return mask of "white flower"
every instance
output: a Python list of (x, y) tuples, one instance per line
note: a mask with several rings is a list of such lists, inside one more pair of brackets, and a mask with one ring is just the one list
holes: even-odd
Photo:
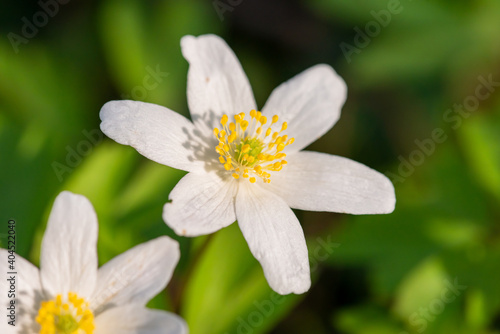
[(183, 334), (189, 332), (183, 319), (169, 312), (146, 309), (145, 304), (163, 289), (169, 281), (180, 255), (178, 243), (167, 237), (161, 237), (139, 245), (118, 256), (98, 269), (96, 245), (98, 229), (97, 217), (91, 204), (85, 197), (67, 192), (62, 192), (57, 198), (52, 209), (42, 243), (40, 270), (20, 256), (15, 256), (14, 269), (7, 263), (8, 251), (0, 248), (0, 268), (2, 275), (16, 271), (14, 296), (8, 296), (7, 291), (11, 290), (11, 283), (3, 276), (0, 283), (0, 300), (3, 314), (13, 299), (15, 303), (15, 326), (7, 324), (11, 319), (3, 317), (0, 327), (0, 333), (81, 334), (139, 333), (148, 334)]
[(342, 157), (301, 150), (328, 131), (338, 121), (347, 90), (344, 82), (328, 64), (314, 66), (276, 88), (261, 112), (255, 111), (257, 107), (247, 78), (233, 52), (221, 38), (213, 35), (205, 35), (200, 37), (186, 36), (181, 41), (182, 53), (189, 63), (187, 95), (189, 107), (193, 122), (167, 108), (152, 104), (132, 101), (112, 101), (105, 104), (100, 112), (102, 132), (121, 144), (130, 145), (143, 155), (156, 162), (189, 172), (176, 186), (170, 194), (170, 202), (165, 205), (163, 216), (166, 223), (180, 235), (195, 236), (212, 233), (237, 221), (253, 255), (261, 264), (270, 286), (279, 293), (303, 293), (310, 288), (310, 274), (307, 249), (302, 229), (290, 207), (304, 210), (342, 212), (356, 214), (392, 213), (395, 203), (394, 187), (385, 176), (361, 164)]

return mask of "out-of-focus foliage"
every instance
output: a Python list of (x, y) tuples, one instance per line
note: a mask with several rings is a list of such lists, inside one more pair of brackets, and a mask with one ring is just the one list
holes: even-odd
[[(137, 244), (167, 233), (181, 242), (182, 258), (170, 286), (149, 305), (178, 312), (188, 320), (192, 334), (229, 333), (345, 333), (349, 334), (458, 333), (499, 333), (500, 299), (500, 43), (500, 3), (496, 0), (464, 1), (380, 0), (244, 1), (131, 1), (106, 0), (58, 5), (58, 12), (15, 52), (8, 34), (22, 35), (23, 17), (32, 22), (33, 15), (43, 9), (35, 1), (32, 5), (10, 4), (0, 16), (0, 208), (0, 246), (6, 247), (7, 219), (17, 221), (17, 252), (38, 265), (40, 242), (54, 197), (63, 189), (86, 195), (95, 206), (99, 219), (99, 255), (101, 264)], [(181, 56), (179, 41), (186, 34), (219, 33), (236, 52), (252, 84), (260, 107), (275, 86), (320, 61), (332, 65), (348, 84), (349, 96), (338, 125), (308, 149), (346, 156), (384, 172), (396, 184), (397, 206), (393, 215), (355, 216), (297, 211), (308, 239), (313, 277), (313, 289), (305, 295), (281, 297), (272, 292), (236, 225), (209, 236), (190, 239), (176, 236), (162, 221), (161, 212), (169, 193), (184, 173), (145, 159), (134, 150), (105, 138), (99, 130), (99, 109), (107, 100), (131, 98), (164, 105), (188, 116), (186, 93), (187, 62)], [(155, 89), (144, 89), (144, 79), (157, 72)]]

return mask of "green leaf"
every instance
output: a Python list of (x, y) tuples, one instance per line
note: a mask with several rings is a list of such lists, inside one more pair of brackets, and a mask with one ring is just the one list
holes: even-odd
[(402, 318), (408, 318), (421, 307), (430, 305), (434, 300), (440, 300), (442, 292), (447, 288), (446, 283), (450, 281), (443, 267), (438, 258), (434, 257), (430, 257), (409, 272), (396, 291), (393, 309), (396, 314)]
[(368, 304), (364, 304), (356, 307), (346, 308), (340, 311), (333, 319), (335, 327), (342, 331), (343, 333), (354, 334), (403, 334), (400, 327), (397, 324), (380, 306)]
[(467, 158), (467, 162), (471, 167), (475, 177), (485, 189), (495, 196), (500, 202), (500, 130), (500, 109), (496, 109), (494, 113), (477, 113), (465, 120), (458, 132), (458, 136), (462, 148), (463, 148)]

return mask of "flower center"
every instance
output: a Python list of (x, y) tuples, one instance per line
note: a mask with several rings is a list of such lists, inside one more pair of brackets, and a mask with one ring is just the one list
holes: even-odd
[(40, 334), (92, 334), (94, 330), (94, 317), (92, 312), (89, 308), (88, 304), (83, 298), (79, 298), (77, 294), (69, 292), (66, 299), (60, 294), (53, 300), (42, 302), (36, 320), (41, 326)]
[(293, 143), (294, 138), (289, 139), (287, 135), (280, 136), (281, 132), (287, 130), (287, 123), (283, 122), (280, 130), (273, 132), (272, 125), (278, 122), (279, 118), (276, 114), (273, 116), (269, 127), (264, 132), (263, 128), (267, 122), (266, 116), (262, 116), (261, 112), (253, 110), (250, 113), (250, 121), (245, 120), (245, 114), (241, 113), (234, 116), (234, 122), (227, 123), (229, 120), (227, 115), (223, 115), (220, 122), (223, 129), (214, 128), (214, 134), (219, 142), (215, 149), (219, 155), (219, 160), (226, 170), (232, 172), (232, 176), (236, 179), (242, 178), (248, 178), (251, 183), (256, 183), (256, 177), (260, 177), (264, 183), (269, 183), (271, 175), (269, 171), (280, 171), (287, 161), (283, 160), (287, 155), (281, 151), (288, 145)]

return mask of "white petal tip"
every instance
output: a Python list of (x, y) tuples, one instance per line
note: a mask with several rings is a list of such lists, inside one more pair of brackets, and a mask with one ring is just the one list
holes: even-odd
[(281, 295), (296, 294), (301, 294), (305, 293), (309, 290), (311, 286), (311, 282), (309, 273), (303, 275), (299, 275), (292, 280), (286, 283), (282, 282), (278, 283), (269, 283), (271, 288), (276, 292)]

